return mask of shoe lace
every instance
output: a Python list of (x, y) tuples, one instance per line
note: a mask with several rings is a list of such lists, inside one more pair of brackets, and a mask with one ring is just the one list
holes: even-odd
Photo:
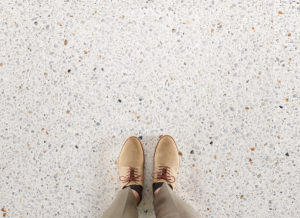
[(175, 181), (175, 177), (171, 175), (171, 174), (170, 170), (171, 171), (170, 167), (166, 166), (159, 166), (159, 167), (158, 171), (153, 173), (152, 176), (152, 178), (158, 180), (162, 179), (168, 182), (169, 183), (174, 183)]
[(136, 168), (131, 167), (129, 168), (127, 173), (129, 173), (125, 176), (121, 176), (119, 177), (120, 181), (124, 183), (135, 182), (141, 181), (143, 180), (142, 176), (137, 174), (138, 173), (138, 169)]

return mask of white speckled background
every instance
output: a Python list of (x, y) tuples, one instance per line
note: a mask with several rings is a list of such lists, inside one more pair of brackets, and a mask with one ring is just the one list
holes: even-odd
[(141, 136), (146, 154), (146, 184), (143, 201), (139, 209), (140, 217), (149, 218), (154, 217), (151, 188), (152, 157), (159, 134), (170, 134), (175, 138), (183, 155), (177, 190), (178, 194), (195, 208), (202, 217), (220, 218), (227, 217), (260, 218), (298, 218), (300, 213), (300, 58), (300, 5), (298, 0), (278, 0), (250, 1), (220, 0), (194, 1), (190, 0), (174, 1), (169, 0), (127, 1), (58, 0), (20, 1), (1, 0), (0, 5), (0, 206), (0, 216), (13, 217), (100, 217), (111, 202), (119, 188), (116, 160), (124, 140), (131, 135)]

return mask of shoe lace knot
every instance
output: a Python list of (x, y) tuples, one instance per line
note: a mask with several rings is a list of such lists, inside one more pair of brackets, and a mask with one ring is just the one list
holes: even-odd
[(175, 177), (171, 175), (171, 171), (170, 167), (166, 166), (159, 166), (158, 171), (157, 171), (152, 174), (152, 178), (158, 180), (162, 180), (160, 179), (167, 181), (169, 183), (174, 183), (175, 181)]

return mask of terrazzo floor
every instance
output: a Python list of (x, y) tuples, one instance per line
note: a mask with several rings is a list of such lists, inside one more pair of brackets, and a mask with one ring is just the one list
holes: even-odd
[(144, 146), (146, 159), (144, 200), (139, 207), (139, 217), (154, 218), (151, 188), (152, 156), (160, 134), (170, 134), (175, 138), (181, 152), (181, 170), (176, 191), (178, 195), (195, 208), (201, 217), (220, 218), (232, 217), (253, 218), (300, 218), (300, 65), (300, 4), (298, 0), (274, 0), (253, 1), (220, 0), (194, 1), (148, 0), (138, 1), (52, 0), (21, 1), (0, 0), (0, 217), (28, 218), (37, 217), (100, 217), (111, 202), (119, 189), (117, 162), (120, 149), (126, 138), (132, 135), (139, 136)]

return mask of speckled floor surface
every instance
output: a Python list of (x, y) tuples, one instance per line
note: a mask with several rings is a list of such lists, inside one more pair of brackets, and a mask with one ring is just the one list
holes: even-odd
[(143, 201), (139, 209), (140, 217), (154, 217), (151, 188), (152, 157), (159, 134), (170, 134), (175, 138), (182, 153), (181, 166), (177, 189), (178, 195), (195, 208), (202, 217), (287, 218), (300, 217), (300, 73), (299, 69), (300, 51), (300, 1), (277, 0), (255, 1), (190, 1), (160, 1), (156, 0), (140, 1), (94, 1), (90, 0), (64, 1), (18, 1), (0, 0), (0, 197), (0, 216), (13, 217), (100, 217), (113, 199), (119, 187), (116, 161), (122, 144), (127, 137), (132, 135), (141, 136), (146, 155), (146, 184)]

